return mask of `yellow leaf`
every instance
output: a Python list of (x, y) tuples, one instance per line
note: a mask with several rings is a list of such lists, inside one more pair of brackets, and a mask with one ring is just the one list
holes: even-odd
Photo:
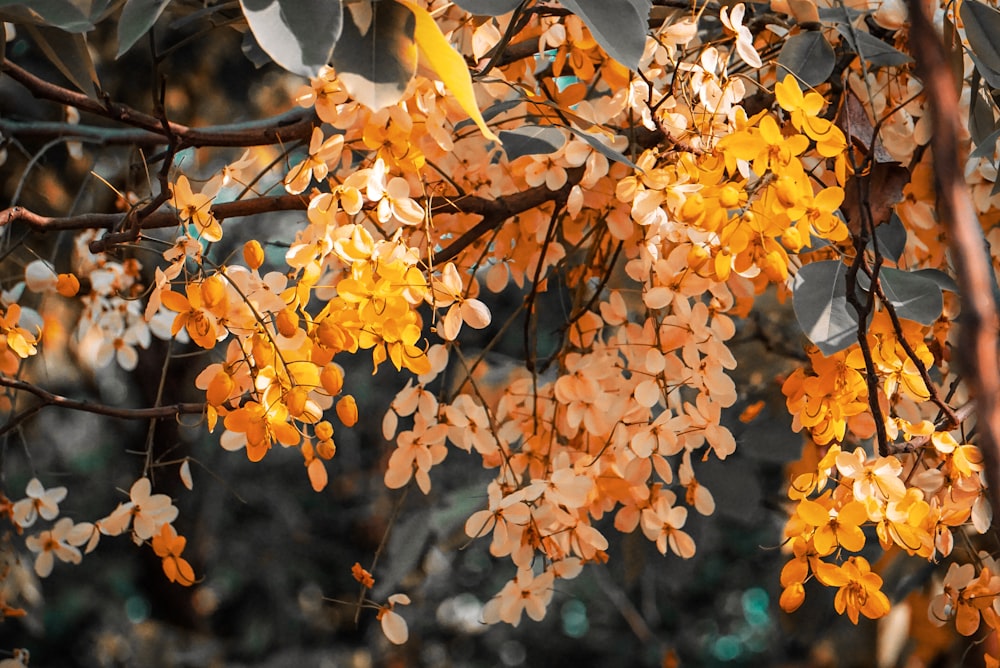
[(422, 63), (431, 68), (456, 98), (460, 105), (480, 129), (486, 138), (499, 143), (500, 139), (488, 128), (476, 102), (468, 67), (460, 54), (453, 49), (430, 14), (426, 10), (407, 0), (397, 0), (414, 14), (416, 21), (414, 36), (419, 49), (419, 57)]

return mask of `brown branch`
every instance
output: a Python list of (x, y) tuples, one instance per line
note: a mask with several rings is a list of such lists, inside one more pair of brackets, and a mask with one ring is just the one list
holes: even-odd
[[(457, 200), (444, 201), (433, 206), (431, 214), (448, 213), (480, 214), (484, 219), (434, 256), (437, 265), (453, 258), (481, 237), (510, 218), (550, 201), (568, 196), (570, 190), (582, 178), (584, 167), (567, 170), (567, 183), (555, 192), (542, 185), (497, 199), (470, 196)], [(94, 213), (65, 217), (51, 217), (41, 215), (19, 205), (0, 211), (0, 227), (19, 221), (27, 224), (38, 231), (53, 231), (99, 229), (113, 230), (125, 223), (128, 213)], [(308, 198), (297, 195), (283, 195), (272, 197), (262, 197), (215, 204), (211, 210), (218, 220), (280, 211), (307, 210)], [(161, 209), (142, 219), (142, 229), (156, 229), (179, 225), (177, 213), (169, 209)], [(102, 239), (97, 241), (93, 252), (101, 252), (111, 245)]]
[(439, 266), (452, 259), (484, 235), (503, 224), (506, 220), (550, 201), (564, 200), (569, 194), (573, 186), (579, 183), (583, 176), (585, 167), (578, 167), (566, 170), (567, 180), (563, 186), (555, 191), (551, 190), (544, 184), (507, 196), (495, 200), (476, 197), (469, 197), (456, 201), (447, 201), (432, 207), (432, 214), (443, 213), (467, 213), (483, 215), (483, 219), (460, 236), (453, 242), (434, 255), (435, 265)]
[(904, 335), (901, 322), (895, 308), (884, 292), (881, 281), (876, 281), (875, 285), (876, 293), (889, 315), (898, 341), (905, 353), (917, 368), (932, 401), (947, 419), (943, 427), (948, 431), (957, 427), (961, 421), (956, 413), (940, 395), (937, 387), (933, 381), (926, 366), (916, 353)]
[[(899, 444), (893, 444), (890, 448), (890, 453), (893, 454), (917, 452), (918, 451), (932, 442), (932, 435), (921, 435)], [(975, 413), (976, 407), (975, 402), (970, 402), (953, 411), (954, 419), (957, 419), (959, 424), (970, 417)], [(934, 423), (935, 431), (949, 430), (954, 428), (951, 417), (946, 416)]]
[[(554, 192), (544, 184), (496, 199), (471, 196), (443, 201), (434, 205), (430, 213), (462, 213), (479, 215), (484, 218), (435, 255), (435, 264), (440, 265), (452, 259), (487, 233), (497, 228), (509, 219), (547, 202), (567, 198), (571, 189), (583, 178), (584, 166), (566, 170), (567, 182)], [(99, 229), (116, 230), (126, 221), (127, 213), (95, 213), (64, 217), (51, 217), (41, 215), (19, 205), (0, 211), (0, 228), (20, 220), (38, 231), (53, 231)], [(272, 197), (262, 197), (215, 204), (210, 211), (219, 220), (282, 211), (307, 210), (308, 198), (297, 195), (283, 195)], [(179, 224), (177, 213), (169, 209), (161, 209), (143, 218), (141, 224), (142, 230), (172, 227)], [(120, 237), (115, 233), (91, 243), (91, 252), (103, 252), (112, 246), (130, 240), (124, 231)]]
[[(27, 134), (58, 136), (66, 135), (67, 139), (95, 141), (99, 143), (129, 143), (127, 139), (143, 144), (166, 143), (165, 130), (160, 118), (137, 110), (126, 105), (109, 101), (102, 102), (88, 96), (41, 79), (8, 60), (0, 61), (0, 73), (6, 74), (26, 88), (35, 98), (49, 100), (125, 124), (144, 132), (128, 131), (54, 123), (20, 123), (4, 120), (1, 128), (5, 135), (20, 136)], [(169, 131), (178, 141), (178, 149), (195, 146), (217, 146), (240, 147), (285, 143), (309, 138), (316, 121), (314, 110), (299, 109), (273, 118), (246, 123), (200, 128), (194, 128), (174, 122), (168, 124)]]
[(962, 302), (959, 354), (977, 409), (976, 427), (979, 447), (983, 455), (994, 518), (1000, 518), (1000, 372), (998, 352), (998, 331), (1000, 327), (995, 303), (992, 266), (987, 254), (982, 229), (963, 174), (967, 149), (960, 141), (962, 133), (958, 123), (962, 115), (955, 84), (943, 45), (926, 10), (926, 5), (918, 0), (907, 0), (911, 22), (910, 45), (931, 111), (933, 163), (938, 195), (938, 217), (946, 227), (961, 292)]
[[(114, 229), (124, 222), (128, 214), (124, 213), (95, 213), (64, 217), (50, 217), (41, 215), (20, 206), (14, 206), (0, 212), (0, 227), (19, 221), (23, 222), (39, 231), (51, 231), (101, 229)], [(295, 194), (271, 197), (263, 197), (216, 204), (211, 208), (212, 212), (218, 220), (280, 211), (305, 210), (308, 205), (308, 200)], [(177, 212), (167, 209), (162, 209), (145, 217), (142, 222), (142, 229), (155, 229), (175, 226), (179, 224)]]
[(39, 398), (44, 406), (54, 406), (87, 412), (124, 419), (153, 419), (177, 416), (183, 414), (202, 414), (205, 410), (205, 403), (183, 403), (145, 408), (121, 408), (74, 399), (52, 393), (30, 383), (0, 375), (0, 386), (10, 388), (14, 390), (27, 392)]

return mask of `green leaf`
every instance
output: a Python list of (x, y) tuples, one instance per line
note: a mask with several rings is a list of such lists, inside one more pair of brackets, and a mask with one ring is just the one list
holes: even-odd
[(818, 7), (818, 14), (821, 21), (825, 23), (852, 23), (865, 13), (855, 9), (841, 5), (837, 6), (829, 7)]
[(894, 306), (898, 316), (927, 325), (933, 323), (941, 313), (943, 308), (943, 297), (940, 288), (935, 280), (918, 272), (912, 272), (885, 267), (879, 271), (879, 281), (886, 298)]
[(943, 271), (936, 269), (924, 269), (911, 272), (935, 282), (940, 289), (952, 292), (957, 294), (959, 290), (958, 285), (952, 277)]
[(522, 0), (455, 0), (455, 4), (471, 14), (478, 15), (500, 16), (509, 12), (521, 4)]
[(638, 171), (639, 167), (626, 156), (598, 139), (596, 135), (579, 130), (573, 127), (568, 127), (573, 133), (588, 143), (590, 146), (610, 160), (622, 163)]
[(525, 155), (539, 155), (550, 154), (560, 149), (566, 143), (566, 138), (560, 129), (550, 126), (523, 126), (513, 130), (502, 130), (499, 134), (509, 160), (514, 160)]
[[(976, 60), (994, 73), (1000, 72), (1000, 11), (975, 0), (966, 0), (962, 3), (959, 11), (970, 47)], [(984, 78), (990, 79), (986, 72), (983, 73)]]
[(865, 31), (853, 28), (851, 24), (837, 24), (837, 29), (856, 53), (873, 66), (877, 67), (902, 65), (912, 63), (914, 59)]
[[(896, 214), (892, 213), (888, 223), (876, 226), (875, 231), (875, 239), (878, 245), (879, 252), (885, 257), (894, 262), (898, 262), (903, 252), (907, 238), (907, 232), (901, 220)], [(868, 242), (870, 248), (872, 242)]]
[(797, 319), (805, 334), (826, 356), (846, 348), (857, 340), (858, 319), (855, 310), (847, 301), (846, 277), (848, 266), (839, 260), (828, 260), (809, 264), (799, 268), (793, 283), (793, 305)]
[(983, 62), (974, 52), (970, 52), (969, 55), (975, 66), (975, 71), (979, 73), (990, 85), (994, 89), (1000, 88), (1000, 71), (994, 70)]
[[(518, 107), (525, 102), (520, 99), (511, 99), (513, 100), (500, 101), (495, 103), (486, 109), (482, 111), (483, 120), (488, 121), (505, 112)], [(454, 130), (457, 131), (476, 123), (470, 117), (457, 122), (454, 126)]]
[(118, 58), (130, 49), (136, 42), (140, 38), (148, 32), (170, 2), (170, 0), (127, 0), (118, 22), (118, 50), (116, 56)]
[(329, 62), (332, 51), (341, 33), (342, 25), (342, 7), (340, 1), (322, 0), (240, 0), (240, 5), (257, 42), (266, 53), (281, 67), (296, 74), (309, 77), (316, 76), (321, 68)]
[(84, 93), (91, 97), (96, 97), (95, 85), (98, 81), (96, 72), (84, 34), (70, 34), (62, 29), (45, 25), (24, 24), (23, 29), (30, 35), (48, 59), (71, 83)]
[[(833, 49), (820, 32), (816, 31), (805, 31), (787, 38), (779, 54), (778, 65), (793, 74), (801, 81), (809, 86), (816, 86), (825, 81), (833, 71), (835, 63), (835, 55)], [(779, 74), (779, 78), (786, 76)]]
[(992, 158), (997, 148), (997, 143), (1000, 138), (1000, 129), (994, 131), (984, 138), (977, 145), (974, 151), (970, 152), (970, 158), (978, 158), (987, 157)]
[(971, 138), (974, 144), (978, 146), (997, 128), (994, 118), (993, 104), (982, 97), (980, 85), (980, 77), (974, 72), (972, 79), (969, 107), (969, 118), (968, 125)]
[(346, 6), (350, 11), (343, 23), (343, 30), (333, 53), (332, 62), (340, 79), (352, 97), (372, 110), (377, 110), (396, 103), (401, 99), (409, 82), (415, 74), (418, 60), (418, 49), (414, 38), (416, 21), (414, 14), (406, 7), (396, 2), (383, 1), (371, 3), (363, 0)]
[(0, 0), (0, 19), (17, 23), (43, 25), (59, 28), (70, 33), (80, 33), (92, 30), (94, 26), (87, 13), (70, 0), (32, 0), (28, 3), (11, 0)]
[(648, 19), (652, 0), (631, 0), (612, 2), (605, 0), (560, 0), (564, 7), (580, 17), (590, 30), (595, 39), (608, 55), (631, 70), (636, 69), (645, 48), (645, 41), (648, 30)]

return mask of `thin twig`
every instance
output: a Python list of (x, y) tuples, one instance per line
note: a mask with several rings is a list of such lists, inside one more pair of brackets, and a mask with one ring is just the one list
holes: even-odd
[(13, 379), (0, 374), (0, 386), (10, 388), (16, 391), (23, 391), (38, 397), (44, 406), (53, 406), (98, 414), (123, 419), (149, 419), (173, 417), (183, 414), (202, 414), (205, 410), (205, 403), (183, 403), (145, 408), (122, 408), (100, 404), (84, 400), (79, 400), (52, 393), (26, 381)]
[[(247, 147), (253, 145), (267, 145), (309, 138), (316, 120), (313, 110), (296, 110), (282, 116), (249, 123), (205, 128), (194, 128), (178, 123), (169, 123), (169, 130), (177, 137), (180, 148), (207, 146)], [(164, 129), (159, 118), (123, 104), (110, 101), (101, 102), (82, 93), (65, 88), (41, 79), (7, 59), (0, 63), (0, 73), (6, 74), (26, 88), (36, 98), (49, 100), (106, 118), (145, 131), (150, 134), (134, 136), (143, 143), (152, 143), (152, 136), (158, 136), (160, 145), (165, 143)], [(32, 133), (60, 131), (61, 124), (17, 124), (5, 120), (4, 129)], [(120, 143), (121, 135), (101, 128), (84, 129), (80, 126), (72, 126), (72, 131), (64, 134), (88, 134), (97, 139), (102, 138), (110, 143)]]

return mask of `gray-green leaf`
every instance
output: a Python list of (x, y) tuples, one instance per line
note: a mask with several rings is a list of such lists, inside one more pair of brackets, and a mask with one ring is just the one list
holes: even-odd
[(69, 81), (88, 96), (96, 97), (95, 84), (99, 84), (96, 72), (84, 34), (80, 33), (71, 34), (60, 28), (44, 25), (24, 24), (24, 28), (49, 60)]
[[(833, 49), (821, 33), (817, 31), (805, 31), (787, 38), (779, 54), (778, 65), (793, 74), (808, 86), (816, 86), (825, 81), (833, 71), (835, 63), (835, 54)], [(786, 75), (778, 73), (779, 79)]]
[(316, 76), (321, 68), (328, 63), (342, 30), (342, 7), (340, 1), (322, 0), (240, 0), (241, 7), (256, 40), (263, 50), (279, 65), (290, 72), (309, 77)]
[(374, 111), (396, 103), (401, 99), (409, 82), (415, 74), (417, 65), (417, 47), (414, 40), (415, 18), (412, 12), (401, 3), (384, 1), (369, 3), (363, 1), (348, 6), (350, 12), (345, 18), (343, 31), (332, 55), (332, 62), (339, 77), (353, 98)]
[(523, 126), (513, 130), (500, 130), (499, 135), (509, 160), (514, 160), (525, 155), (538, 155), (550, 154), (560, 149), (566, 143), (566, 138), (560, 129), (550, 126)]
[(171, 0), (127, 0), (118, 22), (118, 49), (116, 58), (124, 54), (151, 28), (167, 6)]
[(93, 29), (94, 25), (86, 13), (71, 0), (32, 0), (28, 2), (23, 2), (19, 0), (0, 0), (0, 18), (18, 23), (28, 23), (52, 26), (73, 33), (85, 32)]
[(471, 14), (478, 15), (500, 16), (509, 12), (521, 4), (522, 0), (455, 0), (455, 4)]
[[(959, 11), (971, 49), (976, 59), (993, 72), (1000, 72), (1000, 11), (975, 0), (966, 0), (962, 3)], [(984, 71), (984, 77), (989, 78)]]
[(876, 226), (875, 231), (875, 239), (878, 245), (878, 250), (883, 256), (897, 263), (904, 250), (907, 238), (907, 232), (901, 220), (896, 214), (892, 213), (888, 223)]
[(805, 334), (826, 356), (844, 349), (857, 340), (858, 319), (855, 310), (847, 301), (846, 277), (848, 266), (838, 260), (829, 260), (808, 264), (798, 270), (792, 286), (794, 308), (797, 319)]
[(911, 57), (865, 31), (853, 28), (850, 24), (838, 24), (837, 29), (845, 38), (853, 49), (865, 60), (875, 67), (904, 65), (914, 61)]
[(899, 317), (915, 321), (929, 326), (942, 313), (943, 301), (941, 289), (935, 280), (918, 272), (912, 272), (889, 268), (882, 268), (879, 273), (879, 279), (883, 292), (888, 300), (894, 307)]
[(645, 41), (648, 30), (648, 18), (652, 4), (651, 0), (619, 0), (612, 2), (605, 0), (561, 0), (561, 4), (579, 17), (587, 26), (600, 46), (614, 59), (632, 70), (636, 69), (645, 48)]
[(588, 143), (590, 146), (610, 160), (622, 163), (634, 169), (639, 170), (638, 166), (626, 156), (598, 139), (596, 135), (588, 133), (573, 127), (568, 127), (573, 133)]

